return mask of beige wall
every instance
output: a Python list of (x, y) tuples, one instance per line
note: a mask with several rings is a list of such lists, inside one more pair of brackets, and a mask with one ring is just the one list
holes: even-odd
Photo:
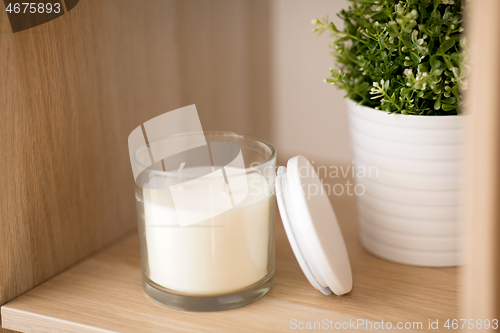
[(328, 69), (334, 65), (328, 46), (330, 39), (327, 33), (319, 37), (312, 33), (311, 19), (327, 14), (340, 27), (340, 20), (336, 15), (342, 8), (346, 8), (348, 4), (347, 0), (271, 0), (270, 24), (271, 34), (271, 56), (272, 120), (273, 124), (271, 140), (275, 145), (281, 158), (288, 158), (297, 154), (301, 154), (312, 160), (324, 163), (350, 164), (351, 160), (345, 103), (342, 92), (322, 81), (328, 74)]
[[(174, 1), (176, 6), (177, 33), (176, 37), (179, 68), (180, 106), (196, 104), (204, 131), (215, 130), (232, 131), (259, 137), (269, 140), (270, 124), (270, 115), (269, 100), (270, 96), (269, 81), (269, 0), (213, 0), (209, 1), (193, 0)], [(166, 108), (163, 112), (170, 111)]]

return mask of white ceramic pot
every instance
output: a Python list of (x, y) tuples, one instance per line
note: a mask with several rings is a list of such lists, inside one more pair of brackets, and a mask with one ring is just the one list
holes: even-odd
[(358, 197), (358, 208), (360, 220), (360, 237), (363, 247), (372, 254), (391, 261), (412, 265), (441, 267), (459, 265), (461, 256), (460, 216), (462, 148), (463, 144), (463, 116), (422, 116), (393, 114), (357, 105), (348, 99), (350, 129), (357, 183), (363, 185), (364, 193)]

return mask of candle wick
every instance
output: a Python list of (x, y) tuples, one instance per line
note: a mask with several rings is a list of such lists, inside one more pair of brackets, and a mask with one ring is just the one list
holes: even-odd
[(183, 169), (185, 165), (185, 162), (182, 162), (179, 167), (178, 172), (180, 174), (182, 174)]
[(178, 169), (178, 173), (180, 184), (181, 188), (182, 187), (183, 179), (183, 174), (182, 176), (183, 169), (185, 165), (185, 162), (182, 162), (179, 167)]

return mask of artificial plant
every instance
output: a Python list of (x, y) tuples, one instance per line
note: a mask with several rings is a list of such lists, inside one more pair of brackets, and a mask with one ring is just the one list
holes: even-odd
[(339, 14), (345, 25), (341, 31), (327, 18), (312, 20), (316, 28), (312, 31), (321, 33), (327, 30), (332, 32), (333, 40), (331, 44), (337, 67), (329, 69), (331, 76), (326, 81), (346, 91), (347, 97), (363, 105), (393, 113), (424, 115), (458, 115), (462, 100), (461, 93), (467, 86), (465, 75), (465, 41), (461, 24), (466, 0), (350, 0), (351, 5)]

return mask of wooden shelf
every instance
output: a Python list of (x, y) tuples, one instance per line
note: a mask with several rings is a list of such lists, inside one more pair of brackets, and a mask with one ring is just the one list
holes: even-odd
[(299, 322), (318, 322), (324, 319), (343, 322), (360, 318), (372, 321), (411, 322), (422, 322), (425, 331), (429, 321), (439, 319), (441, 329), (446, 319), (456, 318), (457, 304), (456, 268), (421, 268), (395, 264), (377, 258), (364, 251), (358, 243), (355, 201), (354, 197), (342, 196), (332, 200), (345, 237), (353, 270), (354, 286), (350, 294), (343, 296), (324, 296), (310, 285), (301, 271), (285, 237), (281, 224), (278, 219), (276, 242), (276, 275), (275, 286), (264, 298), (253, 304), (237, 309), (213, 313), (198, 313), (177, 311), (157, 304), (149, 299), (142, 290), (138, 238), (135, 232), (113, 245), (92, 256), (2, 307), (2, 322), (4, 328), (24, 332), (200, 332), (241, 331), (245, 332), (270, 331), (290, 331), (290, 320), (295, 319)]

